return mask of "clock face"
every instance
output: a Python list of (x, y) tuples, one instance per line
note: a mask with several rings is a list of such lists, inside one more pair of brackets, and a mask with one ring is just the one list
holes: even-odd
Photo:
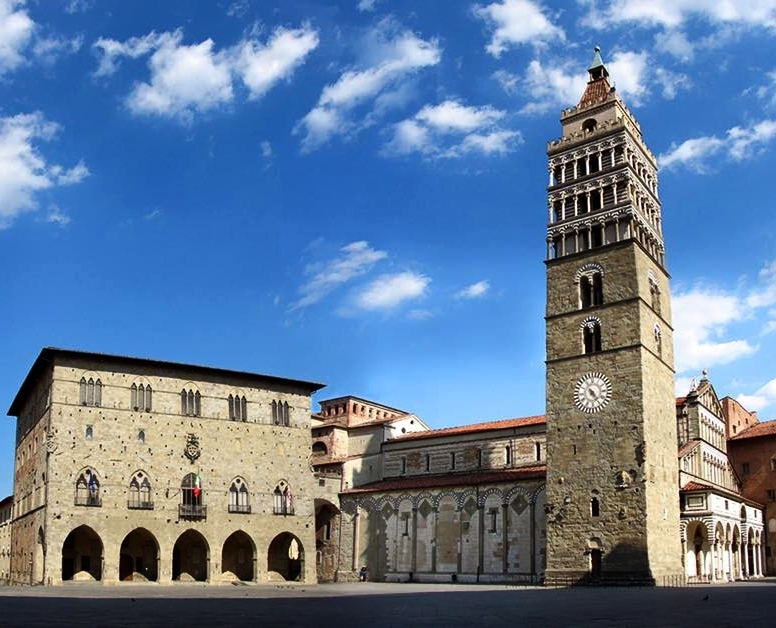
[(609, 379), (602, 373), (588, 373), (580, 378), (576, 385), (575, 392), (575, 402), (577, 407), (582, 411), (586, 413), (592, 413), (601, 410), (611, 400), (611, 384)]

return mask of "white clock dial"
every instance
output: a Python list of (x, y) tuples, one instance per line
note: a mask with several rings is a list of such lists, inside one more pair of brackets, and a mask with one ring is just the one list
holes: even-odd
[(588, 373), (580, 378), (576, 384), (575, 393), (575, 404), (582, 412), (589, 413), (597, 412), (610, 402), (611, 394), (611, 382), (603, 373)]

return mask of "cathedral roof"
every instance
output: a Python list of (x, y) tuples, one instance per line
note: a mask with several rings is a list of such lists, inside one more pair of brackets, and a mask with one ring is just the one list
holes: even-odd
[(383, 480), (342, 491), (347, 494), (392, 491), (449, 486), (476, 485), (523, 480), (542, 479), (546, 478), (546, 464), (505, 470), (483, 471), (456, 474), (448, 473), (441, 475), (421, 475)]
[(413, 440), (455, 435), (469, 434), (495, 430), (515, 428), (546, 424), (546, 416), (542, 415), (507, 419), (481, 423), (459, 426), (406, 434), (390, 439), (391, 441), (406, 440)]

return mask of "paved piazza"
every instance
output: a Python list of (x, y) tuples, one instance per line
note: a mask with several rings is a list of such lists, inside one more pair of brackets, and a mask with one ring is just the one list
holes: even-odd
[(583, 589), (549, 589), (505, 586), (390, 584), (369, 583), (332, 585), (214, 586), (191, 584), (170, 586), (73, 584), (56, 587), (0, 587), (0, 626), (299, 626), (379, 627), (400, 626), (584, 626), (607, 627), (671, 626), (715, 628), (766, 625), (776, 617), (776, 579), (755, 582), (667, 589)]

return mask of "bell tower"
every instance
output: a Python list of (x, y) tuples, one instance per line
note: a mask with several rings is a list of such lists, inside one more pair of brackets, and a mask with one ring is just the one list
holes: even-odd
[(617, 583), (669, 584), (682, 578), (672, 333), (668, 274), (666, 270), (656, 159), (645, 144), (639, 124), (617, 94), (597, 47), (586, 88), (577, 106), (561, 112), (562, 137), (548, 144), (549, 182), (548, 192), (546, 342), (547, 476), (547, 583), (565, 584), (589, 580)]

